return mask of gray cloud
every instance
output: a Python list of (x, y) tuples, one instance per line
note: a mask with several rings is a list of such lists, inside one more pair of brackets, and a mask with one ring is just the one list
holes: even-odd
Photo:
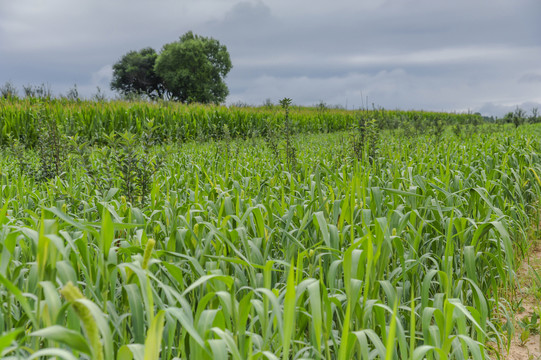
[(226, 80), (230, 88), (229, 103), (239, 101), (260, 104), (267, 98), (275, 100), (288, 95), (298, 104), (312, 104), (322, 101), (355, 107), (361, 105), (361, 92), (379, 106), (439, 110), (480, 110), (501, 112), (502, 108), (525, 103), (541, 103), (539, 87), (541, 48), (541, 24), (536, 18), (541, 12), (541, 3), (537, 0), (457, 0), (453, 2), (426, 0), (376, 0), (368, 2), (345, 0), (330, 2), (326, 0), (273, 1), (251, 0), (244, 1), (226, 0), (120, 0), (112, 2), (103, 0), (71, 2), (67, 0), (22, 0), (15, 2), (0, 1), (0, 83), (9, 80), (17, 84), (49, 82), (55, 92), (64, 92), (77, 82), (81, 94), (89, 96), (97, 86), (108, 90), (112, 65), (127, 51), (151, 46), (159, 51), (164, 43), (173, 41), (188, 30), (218, 39), (229, 48), (234, 67)]
[(504, 114), (515, 111), (515, 109), (520, 108), (526, 111), (527, 116), (532, 114), (533, 109), (541, 109), (541, 103), (531, 102), (526, 102), (518, 104), (512, 105), (496, 104), (492, 102), (488, 102), (478, 109), (480, 112), (488, 114), (494, 113), (497, 114)]
[(541, 83), (541, 73), (529, 73), (525, 74), (519, 79), (519, 83)]

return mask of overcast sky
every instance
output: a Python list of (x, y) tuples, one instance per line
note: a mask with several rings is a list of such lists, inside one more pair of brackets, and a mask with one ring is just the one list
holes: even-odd
[(0, 0), (0, 86), (8, 81), (17, 86), (22, 95), (22, 85), (47, 83), (55, 95), (66, 93), (76, 83), (80, 94), (87, 97), (95, 93), (98, 86), (111, 96), (116, 95), (108, 89), (113, 65), (126, 52), (150, 46), (159, 51), (164, 44), (176, 40), (187, 31), (215, 38), (228, 47), (234, 67), (225, 80), (231, 90), (226, 103), (241, 102), (258, 105), (269, 99), (274, 102), (288, 96), (297, 104), (312, 105), (321, 102), (354, 108), (369, 104), (389, 108), (455, 111), (479, 111), (487, 115), (499, 115), (520, 106), (529, 112), (533, 107), (541, 107), (541, 0), (245, 0)]

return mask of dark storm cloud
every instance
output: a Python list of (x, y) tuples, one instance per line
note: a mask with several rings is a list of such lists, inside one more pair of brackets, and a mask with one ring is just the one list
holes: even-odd
[(28, 0), (9, 2), (1, 0), (0, 13), (0, 81), (10, 81), (20, 86), (29, 83), (49, 83), (55, 92), (64, 92), (76, 82), (80, 87), (80, 93), (87, 96), (99, 86), (106, 91), (109, 87), (110, 76), (104, 76), (106, 70), (125, 53), (131, 50), (151, 46), (160, 49), (163, 44), (175, 40), (192, 26), (208, 19), (208, 14), (198, 14), (199, 9), (210, 4), (219, 11), (228, 8), (218, 2), (200, 1), (180, 2), (171, 0), (149, 1), (144, 0), (116, 1), (80, 1), (52, 0), (48, 1)]
[(541, 103), (539, 84), (541, 49), (541, 24), (536, 19), (541, 12), (541, 3), (537, 0), (459, 0), (452, 2), (428, 0), (402, 0), (344, 1), (304, 0), (243, 1), (211, 0), (108, 1), (22, 0), (15, 2), (0, 1), (0, 82), (10, 80), (19, 84), (49, 82), (56, 91), (63, 91), (74, 83), (79, 84), (82, 92), (91, 92), (97, 86), (108, 88), (112, 64), (128, 51), (150, 46), (159, 51), (164, 43), (173, 41), (188, 30), (216, 38), (228, 46), (234, 67), (226, 80), (230, 88), (229, 103), (241, 101), (258, 105), (268, 98), (275, 101), (284, 96), (292, 97), (297, 104), (313, 104), (319, 101), (350, 106), (361, 106), (361, 93), (379, 105), (391, 108), (421, 108), (429, 110), (479, 110), (494, 111), (524, 103)]
[(532, 1), (509, 2), (461, 1), (451, 3), (430, 1), (384, 1), (372, 7), (364, 7), (354, 3), (345, 3), (342, 8), (322, 2), (313, 3), (313, 7), (324, 6), (317, 11), (312, 10), (303, 16), (302, 11), (294, 9), (288, 13), (279, 6), (270, 7), (261, 2), (243, 2), (232, 8), (222, 21), (207, 23), (204, 29), (221, 36), (230, 48), (235, 66), (229, 78), (232, 90), (230, 100), (260, 103), (266, 98), (277, 99), (284, 96), (293, 96), (299, 103), (314, 103), (320, 100), (360, 106), (360, 93), (368, 94), (377, 102), (387, 107), (419, 107), (436, 110), (469, 110), (482, 107), (485, 102), (492, 100), (513, 103), (528, 99), (538, 101), (529, 88), (518, 89), (513, 78), (521, 70), (538, 66), (534, 60), (541, 55), (538, 37), (540, 27), (534, 16), (540, 13), (539, 3)]

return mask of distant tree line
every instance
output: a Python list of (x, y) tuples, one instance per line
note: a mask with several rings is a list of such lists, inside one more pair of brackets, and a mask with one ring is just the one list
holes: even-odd
[[(64, 99), (72, 101), (77, 101), (82, 100), (76, 84), (68, 90), (66, 94), (60, 94), (55, 96), (49, 84), (43, 83), (39, 85), (34, 85), (30, 84), (21, 86), (23, 89), (22, 98), (42, 99)], [(0, 86), (0, 98), (7, 99), (19, 99), (19, 92), (15, 85), (8, 81), (4, 85)], [(104, 101), (108, 99), (106, 95), (98, 85), (95, 93), (91, 95), (90, 100), (97, 101)]]
[(538, 108), (533, 108), (530, 115), (528, 116), (526, 111), (518, 107), (517, 107), (514, 112), (508, 112), (500, 121), (504, 123), (513, 123), (517, 127), (526, 123), (537, 123), (541, 122), (541, 117), (539, 114)]

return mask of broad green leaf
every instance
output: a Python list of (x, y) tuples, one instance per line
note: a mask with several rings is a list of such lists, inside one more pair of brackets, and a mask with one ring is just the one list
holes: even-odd
[(160, 310), (153, 319), (147, 334), (145, 341), (144, 360), (160, 360), (160, 350), (162, 341), (162, 337), (164, 329), (164, 322), (165, 312), (162, 310)]
[(68, 346), (75, 350), (91, 355), (91, 351), (87, 341), (79, 332), (58, 325), (54, 325), (49, 327), (35, 331), (28, 336), (33, 336), (45, 338), (54, 341), (59, 342)]
[(295, 269), (294, 260), (292, 260), (289, 270), (287, 280), (285, 298), (284, 296), (283, 315), (283, 323), (284, 329), (283, 329), (282, 352), (282, 357), (284, 360), (289, 359), (290, 355), (289, 356), (290, 345), (292, 341), (295, 328), (295, 314), (296, 300), (295, 277)]

